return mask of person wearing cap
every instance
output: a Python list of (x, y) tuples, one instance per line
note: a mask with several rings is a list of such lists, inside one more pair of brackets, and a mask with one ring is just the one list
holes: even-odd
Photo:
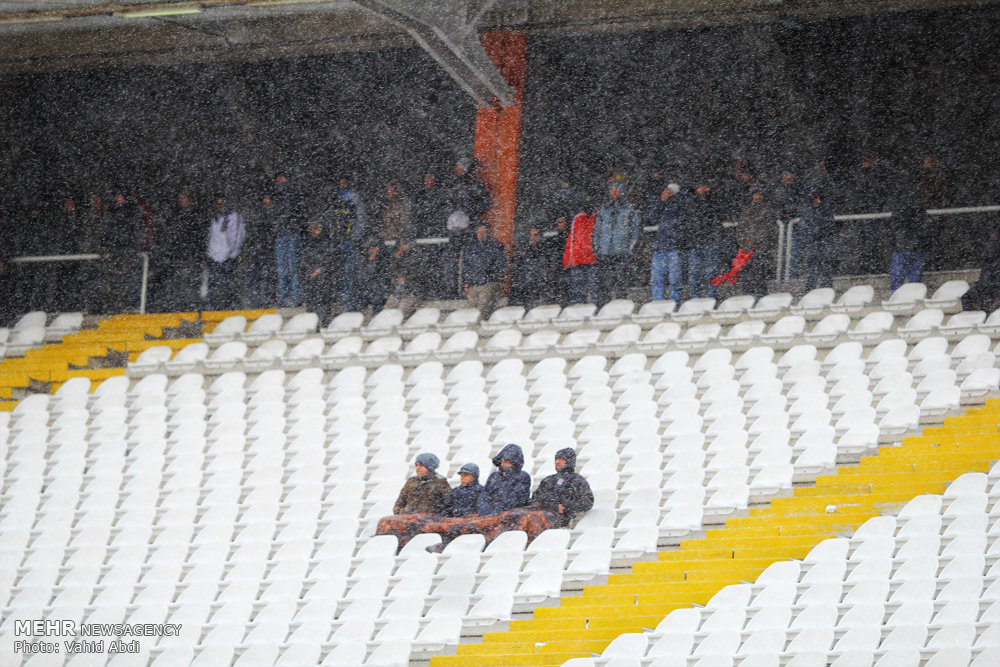
[(678, 236), (681, 220), (686, 208), (686, 195), (682, 193), (677, 179), (670, 179), (661, 192), (657, 200), (646, 213), (647, 223), (657, 227), (654, 249), (651, 257), (650, 276), (651, 298), (655, 301), (660, 301), (666, 298), (665, 284), (669, 281), (670, 297), (674, 302), (679, 304), (682, 298), (683, 260)]
[(522, 470), (524, 459), (521, 447), (515, 444), (507, 444), (492, 461), (497, 468), (489, 477), (478, 499), (478, 511), (480, 516), (490, 516), (499, 514), (511, 509), (527, 505), (530, 498), (531, 479), (529, 474)]
[(439, 463), (439, 458), (435, 454), (425, 452), (418, 455), (415, 462), (416, 474), (405, 483), (393, 507), (393, 514), (397, 515), (416, 514), (440, 514), (443, 505), (451, 490), (450, 486), (446, 480), (436, 473)]
[(479, 467), (474, 463), (466, 463), (459, 469), (460, 481), (460, 486), (453, 488), (444, 503), (441, 514), (446, 517), (464, 517), (473, 515), (477, 513), (479, 496), (483, 488), (479, 481)]
[(576, 454), (572, 448), (565, 448), (556, 452), (555, 457), (556, 473), (543, 478), (531, 499), (530, 505), (553, 512), (559, 516), (555, 527), (564, 527), (570, 524), (575, 516), (588, 511), (593, 507), (594, 497), (591, 488), (583, 476), (575, 472)]
[(617, 174), (608, 181), (608, 199), (602, 204), (595, 217), (593, 236), (593, 248), (596, 256), (599, 287), (597, 307), (600, 307), (627, 291), (626, 277), (629, 272), (631, 260), (636, 251), (641, 229), (639, 210), (627, 199), (627, 181), (623, 175)]

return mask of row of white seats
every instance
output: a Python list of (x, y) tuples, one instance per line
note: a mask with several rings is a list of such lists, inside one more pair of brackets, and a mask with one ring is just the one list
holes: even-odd
[[(734, 322), (746, 318), (772, 321), (786, 313), (814, 318), (827, 312), (856, 314), (871, 306), (874, 300), (874, 288), (869, 285), (858, 285), (847, 290), (838, 299), (832, 288), (817, 288), (804, 295), (794, 305), (791, 293), (771, 293), (758, 300), (749, 295), (733, 296), (718, 304), (711, 298), (690, 299), (679, 304), (673, 301), (654, 301), (643, 304), (636, 313), (636, 303), (628, 300), (613, 300), (598, 310), (593, 304), (578, 304), (564, 308), (554, 304), (539, 305), (527, 311), (518, 305), (498, 309), (479, 326), (486, 334), (513, 327), (526, 333), (545, 328), (567, 331), (584, 327), (606, 330), (628, 321), (648, 326), (667, 320), (691, 324), (701, 321)], [(476, 327), (478, 311), (467, 309), (452, 312), (441, 322), (439, 308), (428, 307), (419, 309), (405, 321), (401, 310), (384, 309), (366, 324), (361, 313), (351, 312), (340, 314), (320, 333), (332, 341), (349, 335), (360, 335), (369, 339), (396, 333), (408, 338), (434, 328), (445, 334)], [(947, 281), (928, 298), (926, 286), (920, 282), (903, 286), (881, 304), (884, 309), (897, 313), (911, 312), (920, 306), (952, 310), (960, 307), (960, 298), (970, 287), (965, 281)]]
[(568, 660), (564, 667), (686, 667), (696, 665), (853, 665), (864, 664), (993, 665), (1000, 656), (1000, 501), (1000, 464), (995, 464), (989, 474), (968, 473), (950, 484), (943, 496), (925, 495), (913, 499), (895, 516), (887, 515), (868, 520), (849, 538), (834, 538), (820, 543), (802, 560), (781, 561), (771, 566), (752, 584), (731, 585), (721, 590), (705, 606), (673, 611), (651, 632), (623, 634), (614, 640), (600, 657)]
[(490, 362), (515, 355), (527, 359), (541, 359), (553, 352), (560, 356), (581, 356), (596, 350), (600, 353), (619, 356), (635, 350), (645, 353), (660, 353), (669, 349), (698, 351), (717, 344), (741, 349), (760, 344), (772, 347), (789, 347), (801, 342), (829, 348), (846, 341), (856, 341), (871, 346), (895, 336), (914, 343), (937, 334), (957, 341), (975, 333), (977, 324), (985, 322), (986, 314), (980, 311), (964, 311), (952, 316), (947, 324), (943, 324), (944, 313), (939, 310), (922, 310), (896, 329), (892, 313), (885, 311), (871, 312), (853, 325), (846, 314), (829, 314), (807, 332), (805, 319), (799, 315), (784, 316), (768, 327), (763, 320), (742, 320), (722, 334), (722, 325), (716, 323), (695, 325), (683, 330), (677, 322), (661, 322), (643, 334), (638, 324), (623, 324), (606, 333), (594, 328), (575, 329), (564, 335), (558, 330), (544, 329), (525, 335), (518, 329), (502, 329), (483, 343), (473, 330), (458, 331), (445, 340), (435, 331), (422, 332), (405, 343), (400, 336), (384, 336), (366, 343), (361, 336), (347, 336), (327, 347), (322, 338), (304, 336), (292, 349), (284, 339), (272, 339), (251, 350), (243, 341), (229, 341), (212, 350), (207, 343), (193, 343), (175, 352), (168, 346), (154, 346), (144, 351), (128, 367), (131, 374), (162, 372), (177, 374), (200, 369), (210, 372), (223, 372), (237, 368), (250, 372), (261, 372), (276, 366), (296, 370), (312, 365), (342, 366), (356, 360), (369, 365), (387, 364), (390, 360), (414, 364), (433, 358), (451, 364), (472, 354)]
[[(350, 523), (341, 542), (353, 550), (361, 543), (352, 538), (360, 533), (371, 534), (371, 524), (392, 500), (409, 467), (405, 460), (396, 460), (394, 470), (390, 475), (382, 472), (393, 468), (393, 464), (385, 468), (373, 458), (364, 469), (372, 481), (359, 486), (334, 478), (329, 486), (317, 486), (313, 477), (297, 471), (317, 468), (315, 456), (319, 453), (324, 464), (335, 463), (328, 471), (333, 475), (341, 474), (341, 461), (326, 460), (326, 439), (308, 436), (322, 432), (310, 431), (298, 435), (286, 452), (283, 422), (281, 431), (262, 430), (253, 437), (220, 444), (221, 438), (216, 438), (212, 443), (220, 448), (204, 454), (198, 441), (185, 438), (171, 443), (170, 460), (158, 458), (157, 447), (162, 443), (166, 453), (167, 438), (144, 439), (136, 428), (124, 441), (120, 436), (92, 448), (76, 449), (77, 457), (84, 453), (84, 461), (96, 467), (96, 471), (79, 490), (71, 525), (78, 527), (67, 530), (63, 510), (56, 510), (60, 494), (36, 492), (45, 505), (37, 503), (31, 509), (24, 507), (23, 492), (30, 484), (18, 484), (11, 498), (6, 497), (2, 519), (5, 529), (24, 529), (16, 523), (24, 516), (35, 518), (35, 509), (41, 509), (40, 518), (28, 527), (29, 549), (24, 551), (25, 559), (16, 573), (17, 594), (29, 595), (30, 586), (22, 586), (25, 576), (47, 592), (55, 592), (52, 565), (24, 565), (50, 551), (61, 559), (54, 573), (66, 567), (75, 551), (68, 548), (67, 532), (74, 545), (88, 545), (88, 537), (115, 545), (115, 554), (122, 550), (123, 563), (115, 568), (109, 560), (102, 560), (102, 577), (110, 577), (131, 592), (137, 585), (128, 583), (135, 554), (127, 551), (140, 543), (149, 553), (154, 539), (162, 540), (156, 552), (177, 554), (180, 547), (188, 555), (186, 575), (190, 581), (220, 580), (216, 570), (221, 564), (223, 573), (235, 571), (258, 547), (246, 546), (254, 544), (268, 545), (268, 556), (274, 547), (287, 547), (296, 536), (314, 535), (306, 547), (311, 551), (308, 566), (318, 565), (331, 553), (319, 549), (334, 549), (328, 536), (323, 542), (314, 537), (319, 529), (336, 534), (341, 518)], [(480, 364), (467, 363), (450, 383), (454, 387), (470, 381), (472, 370), (501, 395), (508, 391), (506, 384), (516, 375), (534, 384), (546, 384), (539, 380), (560, 377), (566, 382), (572, 377), (580, 387), (580, 397), (585, 391), (581, 379), (600, 378), (610, 380), (612, 371), (621, 379), (635, 370), (619, 360), (607, 370), (608, 359), (595, 357), (568, 367), (564, 359), (537, 365), (526, 373), (521, 361), (498, 364), (488, 371)], [(416, 368), (407, 375), (403, 367), (387, 367), (371, 373), (362, 368), (343, 371), (332, 378), (328, 389), (321, 369), (310, 369), (291, 378), (295, 391), (314, 392), (325, 397), (344, 391), (363, 397), (365, 411), (386, 399), (381, 398), (370, 406), (367, 400), (380, 391), (395, 390), (410, 384), (411, 390), (422, 385)], [(629, 518), (643, 513), (636, 511), (645, 491), (634, 489), (621, 499), (626, 511), (620, 516), (603, 511), (612, 508), (601, 508), (584, 517), (577, 529), (586, 532), (588, 520), (602, 519), (608, 523), (591, 528), (605, 528), (617, 525), (620, 530), (612, 537), (613, 551), (637, 544), (644, 549), (655, 548), (656, 533), (648, 530), (649, 522), (629, 529)], [(513, 605), (514, 595), (542, 594), (564, 584), (564, 569), (559, 576), (535, 576), (530, 585), (523, 571), (508, 590)], [(732, 354), (727, 356), (719, 352), (703, 355), (692, 363), (692, 378), (696, 368), (700, 379), (732, 361)], [(184, 393), (183, 385), (191, 386), (191, 379), (170, 384), (164, 376), (133, 383), (149, 389), (159, 386), (162, 391), (156, 399)], [(117, 393), (128, 401), (142, 402), (150, 394), (145, 389), (132, 392), (127, 379), (111, 384), (96, 401)], [(674, 372), (682, 356), (674, 354), (657, 359), (659, 378)], [(321, 499), (329, 492), (350, 486), (350, 493), (343, 504), (334, 500), (328, 503)], [(424, 372), (445, 382), (458, 367), (451, 368), (446, 377), (444, 365), (424, 367)], [(338, 450), (352, 456), (365, 451), (366, 441), (360, 441)], [(220, 377), (205, 395), (221, 396), (227, 391)], [(55, 447), (33, 450), (55, 454), (56, 464), (73, 450), (68, 449), (64, 452)], [(11, 448), (19, 460), (32, 452), (24, 441)], [(298, 523), (292, 519), (308, 507), (317, 519)], [(800, 360), (783, 358), (774, 366), (788, 368), (800, 365)], [(599, 455), (588, 457), (581, 446), (583, 466), (600, 459)], [(59, 479), (46, 467), (39, 481)], [(618, 451), (617, 441), (610, 437), (604, 440), (610, 451)], [(235, 373), (226, 379), (239, 381), (241, 391), (247, 379)], [(393, 414), (407, 413), (405, 397), (402, 406), (394, 404)], [(27, 406), (14, 417), (19, 427), (24, 415), (31, 411)], [(232, 496), (232, 490), (238, 490), (245, 484), (248, 490), (246, 496)], [(656, 502), (657, 521), (661, 521), (662, 495)], [(224, 539), (225, 553), (216, 544), (219, 535), (230, 536)], [(160, 503), (153, 506), (155, 521), (148, 520), (149, 503)], [(257, 389), (262, 392), (272, 382), (259, 381)], [(163, 568), (158, 569), (150, 562), (146, 571), (166, 572)], [(351, 479), (357, 480), (359, 469), (350, 467)], [(298, 489), (302, 495), (297, 501), (288, 497)], [(126, 407), (126, 414), (136, 415), (144, 409), (132, 410)], [(106, 535), (96, 528), (102, 524), (109, 527)], [(152, 497), (146, 486), (162, 492)], [(260, 565), (248, 565), (239, 571), (252, 570)], [(190, 607), (183, 604), (176, 612), (183, 613)], [(748, 356), (748, 370), (759, 365), (749, 363), (753, 358)], [(205, 495), (197, 490), (204, 486), (210, 489)], [(197, 533), (186, 537), (187, 526)], [(643, 371), (650, 360), (641, 358)], [(627, 363), (638, 364), (640, 358), (634, 357)], [(148, 537), (142, 529), (143, 524), (149, 526)], [(204, 378), (196, 378), (200, 387), (204, 385)], [(822, 373), (822, 364), (811, 369)], [(328, 512), (338, 515), (326, 521)], [(683, 367), (691, 360), (685, 354)], [(171, 506), (184, 508), (172, 513)], [(192, 488), (197, 491), (193, 496), (188, 490)], [(80, 525), (81, 518), (89, 530)], [(245, 447), (251, 456), (243, 455)], [(622, 475), (622, 482), (631, 477)], [(656, 523), (654, 531), (662, 526)]]
[(48, 315), (45, 311), (32, 311), (23, 315), (9, 328), (0, 328), (0, 357), (7, 355), (23, 355), (25, 351), (41, 345), (45, 342), (53, 342), (61, 340), (63, 336), (77, 332), (82, 326), (83, 314), (78, 312), (59, 313), (47, 325)]

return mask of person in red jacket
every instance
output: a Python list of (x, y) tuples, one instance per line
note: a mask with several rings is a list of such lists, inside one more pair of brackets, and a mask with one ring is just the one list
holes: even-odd
[(571, 303), (595, 303), (597, 295), (597, 284), (596, 261), (593, 250), (593, 232), (596, 211), (591, 207), (592, 202), (587, 198), (572, 221), (566, 243), (563, 258), (563, 267), (569, 270), (571, 283), (570, 298)]

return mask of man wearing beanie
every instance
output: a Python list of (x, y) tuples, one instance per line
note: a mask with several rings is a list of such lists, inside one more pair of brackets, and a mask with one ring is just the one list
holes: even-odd
[(474, 463), (467, 463), (460, 468), (459, 473), (461, 482), (459, 486), (452, 489), (442, 508), (442, 515), (446, 517), (464, 517), (476, 514), (478, 501), (482, 487), (479, 482), (479, 467)]
[(567, 527), (576, 515), (590, 510), (594, 503), (594, 497), (588, 483), (583, 476), (575, 472), (576, 454), (572, 448), (564, 448), (555, 453), (556, 473), (543, 479), (532, 497), (530, 505), (551, 511), (557, 514), (560, 522), (555, 527)]
[(439, 514), (445, 501), (451, 490), (446, 480), (435, 472), (439, 465), (439, 459), (435, 454), (425, 452), (418, 455), (415, 462), (416, 475), (406, 481), (393, 507), (393, 513), (397, 515), (414, 514)]

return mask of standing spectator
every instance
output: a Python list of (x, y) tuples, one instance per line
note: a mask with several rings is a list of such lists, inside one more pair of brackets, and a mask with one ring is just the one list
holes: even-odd
[(623, 175), (617, 174), (608, 183), (608, 198), (597, 212), (594, 223), (593, 244), (597, 260), (599, 285), (598, 298), (598, 307), (626, 292), (625, 276), (629, 273), (631, 259), (637, 246), (641, 229), (639, 212), (627, 198), (627, 185)]
[(356, 264), (354, 299), (349, 305), (351, 310), (364, 312), (370, 307), (373, 315), (381, 311), (389, 295), (388, 274), (388, 263), (385, 250), (381, 240), (375, 237), (369, 237), (367, 242), (362, 244), (362, 256)]
[(860, 169), (858, 173), (853, 208), (855, 213), (867, 213), (884, 212), (888, 206), (889, 182), (887, 171), (877, 155), (871, 152), (864, 152), (860, 158)]
[[(101, 254), (105, 220), (105, 212), (104, 203), (97, 194), (90, 196), (90, 204), (83, 218), (83, 234), (79, 241), (78, 252), (85, 254)], [(96, 261), (86, 261), (81, 264), (79, 272), (79, 279), (82, 284), (89, 286), (82, 296), (81, 306), (86, 312), (93, 313), (101, 312), (100, 308), (105, 298), (100, 260)], [(200, 252), (193, 254), (197, 261)]]
[(791, 169), (783, 169), (779, 178), (779, 184), (774, 193), (773, 199), (779, 211), (780, 220), (787, 222), (797, 215), (802, 203), (802, 192), (795, 174)]
[(425, 267), (425, 257), (415, 250), (407, 238), (400, 238), (390, 257), (388, 269), (389, 296), (385, 304), (385, 308), (395, 308), (401, 310), (405, 319), (413, 314), (421, 301), (427, 274)]
[(576, 454), (572, 448), (564, 448), (556, 452), (554, 462), (556, 473), (543, 479), (530, 500), (530, 506), (540, 507), (557, 514), (560, 522), (556, 527), (568, 527), (576, 515), (589, 511), (593, 507), (594, 501), (593, 493), (586, 479), (580, 474), (575, 472)]
[(197, 294), (201, 265), (201, 242), (203, 238), (203, 213), (197, 209), (189, 190), (183, 189), (177, 193), (177, 199), (163, 226), (159, 251), (166, 272), (162, 305), (166, 311), (183, 311), (197, 309)]
[(415, 195), (411, 212), (411, 218), (413, 235), (418, 238), (425, 238), (442, 236), (446, 230), (445, 225), (448, 216), (447, 203), (444, 198), (444, 191), (439, 187), (436, 177), (428, 171), (423, 178), (423, 188)]
[(466, 463), (459, 469), (460, 481), (460, 486), (453, 488), (443, 505), (441, 513), (443, 517), (468, 517), (476, 514), (478, 510), (478, 499), (483, 488), (479, 481), (479, 467), (474, 463)]
[(947, 179), (938, 166), (933, 156), (925, 155), (922, 160), (920, 171), (915, 184), (920, 203), (926, 209), (933, 209), (948, 208), (953, 204), (951, 187)]
[(396, 241), (409, 235), (411, 206), (409, 200), (402, 191), (399, 182), (393, 181), (386, 186), (386, 199), (381, 212), (381, 231), (382, 239)]
[(805, 277), (807, 290), (831, 286), (833, 251), (833, 234), (836, 227), (832, 210), (818, 190), (810, 189), (806, 193), (807, 201), (802, 204), (799, 215), (800, 220), (795, 227), (793, 238), (791, 269), (793, 278)]
[[(841, 189), (829, 168), (830, 159), (824, 156), (815, 163), (806, 176), (803, 187), (810, 190), (813, 194), (817, 195), (824, 201), (824, 205), (834, 212), (843, 208)], [(803, 203), (808, 202), (808, 197), (803, 197)]]
[(539, 304), (548, 302), (553, 280), (549, 249), (544, 241), (538, 228), (533, 226), (529, 231), (527, 243), (523, 245), (516, 251), (513, 274), (513, 300), (529, 309)]
[(901, 183), (894, 203), (892, 215), (889, 221), (888, 230), (894, 242), (890, 266), (890, 288), (893, 292), (906, 282), (920, 282), (926, 259), (933, 250), (934, 238), (930, 219), (922, 205), (915, 189), (911, 183)]
[[(491, 201), (473, 161), (468, 158), (462, 158), (455, 164), (454, 175), (446, 189), (446, 197), (448, 214), (446, 224), (452, 260), (451, 268), (443, 272), (452, 280), (460, 275), (458, 268), (461, 262), (462, 249), (471, 241), (469, 230), (477, 228)], [(446, 286), (445, 295), (453, 294), (454, 287)]]
[(213, 309), (229, 309), (237, 306), (237, 292), (236, 278), (239, 259), (245, 235), (245, 224), (242, 216), (237, 210), (231, 198), (224, 196), (217, 199), (216, 206), (216, 215), (210, 225), (207, 250), (208, 260), (208, 306)]
[(462, 276), (469, 307), (479, 309), (481, 319), (487, 319), (492, 312), (497, 292), (498, 284), (507, 270), (508, 260), (505, 248), (501, 243), (490, 236), (490, 227), (485, 223), (479, 223), (476, 228), (476, 238), (466, 246), (461, 259)]
[(331, 283), (332, 266), (331, 262), (330, 241), (322, 232), (322, 225), (317, 221), (311, 221), (308, 227), (308, 234), (303, 244), (301, 258), (299, 265), (305, 305), (308, 311), (318, 314), (320, 328), (329, 325), (331, 317), (332, 288)]
[(685, 197), (680, 192), (680, 186), (676, 180), (672, 180), (667, 183), (646, 215), (648, 224), (656, 225), (657, 229), (650, 270), (651, 299), (656, 301), (665, 299), (665, 283), (669, 279), (670, 297), (676, 303), (680, 303), (682, 296), (682, 261), (680, 249), (678, 245), (678, 233), (685, 206)]
[(337, 250), (342, 265), (339, 301), (349, 307), (354, 300), (355, 276), (357, 272), (357, 264), (368, 226), (367, 214), (365, 205), (353, 188), (350, 178), (345, 176), (339, 180), (338, 191), (333, 205), (323, 216), (321, 222), (327, 227), (333, 247)]
[(704, 180), (695, 189), (693, 194), (687, 198), (679, 235), (679, 245), (687, 251), (689, 291), (689, 298), (717, 297), (717, 288), (709, 282), (716, 275), (719, 264), (719, 255), (726, 215), (718, 198)]
[(497, 469), (490, 475), (480, 494), (478, 502), (478, 514), (483, 517), (499, 514), (508, 510), (527, 505), (530, 499), (531, 478), (529, 474), (522, 470), (524, 459), (521, 447), (515, 444), (508, 444), (491, 460)]
[[(884, 265), (886, 251), (890, 249), (894, 239), (889, 238), (887, 226), (883, 224), (874, 224), (864, 221), (852, 221), (842, 227), (841, 247), (850, 248), (850, 252), (843, 254), (840, 272), (850, 274), (875, 272), (881, 270)], [(854, 191), (849, 213), (881, 213), (889, 210), (889, 180), (887, 172), (879, 157), (873, 153), (867, 152), (860, 157), (860, 168), (855, 176)]]
[(127, 199), (124, 194), (119, 193), (115, 197), (106, 217), (105, 232), (101, 243), (105, 259), (105, 290), (106, 299), (103, 305), (111, 312), (121, 312), (131, 305), (132, 309), (138, 307), (140, 284), (140, 263), (137, 256), (140, 240), (145, 226), (141, 210)]
[(562, 306), (569, 305), (570, 297), (570, 281), (569, 270), (563, 267), (563, 260), (569, 236), (569, 218), (564, 215), (558, 217), (555, 223), (556, 231), (555, 235), (545, 241), (547, 260), (550, 270), (551, 277), (550, 282), (552, 301)]
[[(67, 197), (63, 203), (62, 213), (54, 223), (53, 231), (56, 232), (53, 244), (47, 253), (65, 255), (78, 253), (86, 231), (84, 217), (79, 210), (73, 197)], [(65, 285), (80, 284), (80, 267), (78, 262), (66, 261), (55, 263), (52, 267), (52, 276), (54, 280), (49, 291), (51, 297), (52, 309), (61, 311), (82, 308), (78, 295), (71, 290), (64, 289)]]
[(563, 268), (569, 272), (571, 281), (570, 299), (571, 303), (594, 303), (597, 299), (597, 273), (596, 260), (593, 249), (593, 235), (596, 212), (588, 211), (592, 203), (588, 198), (583, 203), (578, 213), (574, 216), (568, 233), (563, 256)]
[(991, 227), (981, 254), (978, 279), (962, 299), (964, 310), (982, 310), (988, 313), (995, 311), (1000, 305), (1000, 224), (994, 223)]
[(759, 298), (767, 294), (767, 282), (775, 275), (776, 267), (778, 209), (774, 203), (767, 200), (764, 191), (758, 187), (754, 187), (750, 203), (741, 212), (739, 223), (736, 228), (737, 240), (741, 248), (753, 250), (753, 255), (742, 274), (740, 281), (743, 293), (753, 295)]
[(285, 175), (279, 173), (274, 180), (271, 193), (264, 198), (263, 216), (270, 222), (271, 231), (270, 235), (274, 240), (274, 253), (277, 271), (277, 293), (278, 303), (286, 308), (302, 304), (302, 292), (298, 264), (305, 221), (303, 195), (297, 184), (293, 185)]

